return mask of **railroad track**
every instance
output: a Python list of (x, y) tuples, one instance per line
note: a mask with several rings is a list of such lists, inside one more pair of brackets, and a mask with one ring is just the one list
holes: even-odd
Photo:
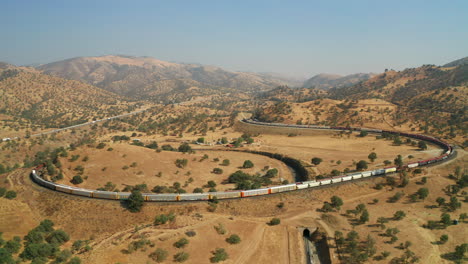
[[(444, 150), (442, 155), (426, 160), (405, 164), (401, 166), (394, 166), (370, 171), (358, 172), (317, 180), (312, 180), (283, 185), (251, 190), (241, 190), (207, 193), (179, 194), (163, 194), (143, 193), (142, 195), (145, 201), (163, 202), (190, 201), (205, 201), (217, 199), (230, 199), (254, 197), (312, 188), (321, 188), (322, 186), (335, 185), (347, 182), (351, 182), (369, 177), (376, 177), (391, 174), (403, 170), (419, 167), (433, 165), (447, 161), (456, 155), (456, 151), (447, 143), (437, 138), (421, 135), (374, 129), (350, 127), (311, 126), (305, 125), (294, 125), (275, 123), (266, 123), (245, 119), (240, 122), (259, 126), (270, 127), (279, 127), (303, 129), (308, 129), (342, 131), (366, 131), (370, 133), (384, 133), (412, 138), (438, 145)], [(116, 192), (102, 191), (86, 189), (59, 184), (45, 180), (39, 176), (39, 171), (43, 165), (32, 170), (31, 174), (33, 181), (40, 185), (53, 190), (73, 195), (95, 198), (113, 200), (127, 200), (130, 196), (130, 192)]]

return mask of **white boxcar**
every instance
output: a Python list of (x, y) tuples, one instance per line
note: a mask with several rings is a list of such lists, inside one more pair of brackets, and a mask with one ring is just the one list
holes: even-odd
[(180, 194), (179, 196), (179, 200), (184, 201), (204, 200), (208, 200), (209, 198), (209, 194), (207, 193), (194, 193), (190, 194)]
[(342, 181), (347, 181), (352, 180), (352, 176), (346, 176), (342, 178), (344, 180)]
[(177, 201), (178, 194), (148, 194), (145, 196), (147, 196), (149, 201)]
[(58, 192), (59, 191), (67, 193), (71, 193), (72, 189), (71, 187), (64, 185), (59, 184), (55, 184), (55, 188)]
[(414, 163), (408, 164), (408, 168), (414, 168), (419, 166), (419, 163), (415, 162), (417, 163)]
[(342, 182), (342, 178), (340, 177), (336, 178), (334, 178), (330, 181), (333, 183), (335, 183)]
[(385, 168), (385, 173), (389, 173), (396, 172), (397, 168), (396, 170), (396, 167), (391, 167), (393, 168)]
[(362, 178), (362, 173), (356, 173), (348, 175), (350, 176), (354, 179), (357, 179)]
[(296, 183), (297, 189), (304, 189), (309, 187), (310, 186), (306, 183), (298, 183), (297, 185)]
[(328, 179), (329, 180), (322, 180), (320, 181), (320, 185), (326, 185), (331, 183), (332, 181)]
[(215, 197), (218, 199), (238, 198), (241, 197), (241, 192), (239, 191), (235, 191), (231, 192), (216, 192), (210, 193), (210, 194), (212, 198)]
[(371, 171), (367, 171), (362, 173), (362, 177), (370, 177), (372, 175)]
[(283, 192), (287, 191), (296, 190), (297, 187), (296, 184), (287, 184), (289, 185), (285, 185), (270, 187), (271, 191), (271, 193), (276, 193)]
[(74, 188), (72, 191), (73, 194), (82, 196), (91, 197), (93, 192), (93, 190), (84, 189), (78, 188)]
[(308, 183), (309, 185), (309, 187), (316, 187), (320, 185), (320, 182), (314, 181), (309, 181), (304, 183)]
[(257, 189), (253, 190), (250, 190), (242, 191), (242, 197), (244, 197), (255, 196), (268, 194), (268, 189)]
[(118, 199), (117, 194), (116, 192), (102, 191), (93, 191), (92, 197), (98, 198), (109, 199)]

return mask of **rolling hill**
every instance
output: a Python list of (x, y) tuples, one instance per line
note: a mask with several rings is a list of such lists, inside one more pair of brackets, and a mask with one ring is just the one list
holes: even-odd
[(468, 57), (464, 57), (464, 58), (453, 61), (442, 66), (445, 67), (454, 67), (466, 64), (468, 64)]
[(167, 99), (174, 90), (178, 92), (192, 88), (197, 88), (202, 95), (204, 89), (209, 89), (208, 94), (218, 89), (225, 89), (239, 91), (259, 91), (268, 90), (281, 85), (289, 84), (285, 79), (266, 74), (261, 74), (242, 72), (230, 72), (218, 67), (193, 64), (183, 64), (163, 61), (148, 57), (115, 56), (110, 55), (98, 57), (82, 57), (65, 60), (42, 65), (37, 68), (44, 73), (69, 79), (82, 81), (115, 93), (140, 99), (150, 97), (156, 100), (161, 99)]
[(112, 116), (135, 108), (136, 103), (122, 97), (96, 87), (76, 81), (63, 79), (58, 77), (43, 74), (33, 69), (27, 69), (11, 67), (0, 71), (0, 113), (17, 118), (28, 120), (31, 123), (43, 125), (46, 127), (62, 127), (91, 120), (95, 118), (101, 118), (107, 116)]
[(340, 88), (354, 85), (361, 81), (367, 80), (376, 74), (369, 73), (358, 73), (344, 76), (331, 74), (320, 74), (316, 75), (309, 79), (304, 82), (303, 87), (308, 88), (315, 88), (319, 89), (328, 90), (332, 88)]

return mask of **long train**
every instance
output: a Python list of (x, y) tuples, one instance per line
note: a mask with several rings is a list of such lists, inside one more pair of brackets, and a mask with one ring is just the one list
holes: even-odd
[[(307, 129), (323, 129), (341, 131), (366, 131), (372, 133), (386, 133), (394, 135), (399, 135), (429, 142), (442, 147), (444, 151), (442, 155), (432, 158), (416, 162), (408, 163), (400, 167), (394, 166), (374, 170), (370, 171), (358, 172), (317, 180), (299, 182), (283, 185), (251, 190), (241, 190), (218, 192), (201, 193), (167, 194), (159, 194), (143, 193), (142, 195), (145, 201), (167, 202), (174, 201), (199, 201), (217, 199), (227, 199), (251, 197), (278, 193), (317, 187), (375, 176), (379, 176), (388, 174), (403, 170), (407, 168), (414, 168), (444, 161), (454, 154), (453, 148), (447, 143), (439, 139), (433, 137), (422, 135), (397, 132), (384, 130), (352, 127), (321, 126), (309, 125), (293, 125), (277, 123), (267, 123), (245, 118), (242, 122), (255, 125), (278, 127), (285, 127)], [(126, 200), (130, 197), (130, 192), (116, 192), (93, 190), (80, 188), (56, 183), (45, 180), (37, 174), (43, 165), (40, 165), (31, 171), (31, 176), (33, 181), (40, 185), (53, 190), (69, 194), (87, 197), (114, 200)]]

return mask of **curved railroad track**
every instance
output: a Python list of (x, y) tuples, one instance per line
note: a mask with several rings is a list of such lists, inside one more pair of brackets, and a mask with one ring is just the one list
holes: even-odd
[[(242, 190), (204, 193), (166, 194), (143, 193), (144, 200), (149, 202), (188, 201), (203, 201), (217, 199), (226, 199), (243, 198), (273, 194), (311, 188), (318, 188), (322, 186), (337, 184), (344, 182), (357, 180), (369, 177), (380, 176), (403, 170), (424, 166), (429, 166), (438, 163), (444, 162), (455, 156), (455, 152), (452, 146), (441, 140), (430, 136), (375, 129), (352, 127), (344, 127), (305, 125), (293, 125), (278, 123), (266, 123), (251, 119), (244, 119), (239, 121), (251, 125), (266, 127), (277, 127), (301, 129), (327, 130), (338, 131), (366, 131), (369, 133), (385, 133), (393, 135), (398, 135), (428, 142), (439, 146), (443, 151), (441, 155), (426, 160), (404, 164), (400, 167), (394, 166), (368, 171), (358, 172), (317, 180), (312, 180), (251, 190)], [(85, 189), (56, 183), (46, 180), (41, 177), (43, 165), (40, 165), (31, 171), (31, 176), (33, 181), (38, 184), (49, 189), (73, 195), (102, 199), (117, 200), (127, 200), (131, 193), (129, 192), (114, 192)]]

